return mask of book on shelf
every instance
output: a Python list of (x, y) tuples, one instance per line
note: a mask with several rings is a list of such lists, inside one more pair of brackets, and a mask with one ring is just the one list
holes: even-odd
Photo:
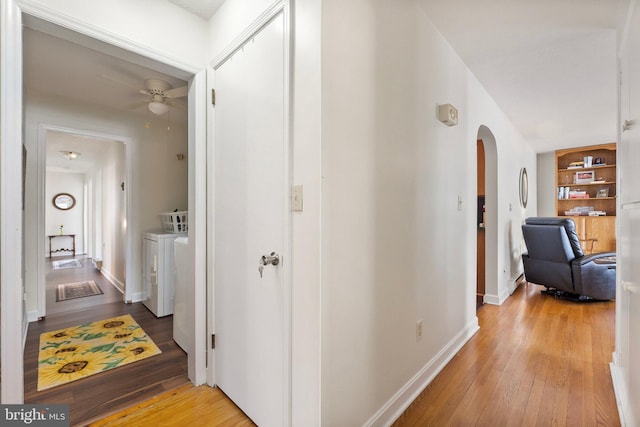
[(564, 212), (566, 216), (589, 216), (590, 212), (594, 212), (594, 207), (592, 206), (577, 206), (579, 207), (574, 207), (569, 210)]
[(606, 212), (604, 211), (590, 211), (589, 213), (588, 211), (588, 216), (606, 216)]
[(585, 166), (585, 162), (583, 161), (575, 161), (570, 163), (569, 162), (568, 169), (580, 168), (582, 168)]
[(589, 194), (584, 190), (570, 190), (569, 193), (569, 199), (582, 199), (589, 198)]
[(592, 184), (602, 184), (606, 182), (605, 180), (595, 180), (590, 183)]

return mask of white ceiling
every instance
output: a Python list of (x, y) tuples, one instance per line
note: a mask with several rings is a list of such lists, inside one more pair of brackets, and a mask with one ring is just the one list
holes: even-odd
[[(105, 112), (117, 110), (123, 111), (138, 119), (142, 128), (147, 121), (161, 118), (164, 127), (167, 119), (172, 123), (187, 123), (187, 97), (173, 99), (175, 106), (170, 108), (169, 115), (157, 116), (150, 112), (147, 107), (150, 96), (138, 92), (145, 89), (145, 79), (156, 78), (168, 82), (173, 88), (187, 85), (185, 73), (143, 57), (106, 45), (73, 32), (29, 17), (23, 32), (23, 82), (27, 95), (36, 93), (57, 99), (103, 108)], [(101, 151), (95, 139), (49, 132), (47, 139), (47, 170), (86, 172), (99, 160)], [(71, 161), (62, 157), (58, 151), (78, 151), (83, 154), (77, 159)]]
[[(440, 31), (519, 130), (538, 153), (567, 147), (596, 144), (614, 141), (616, 137), (616, 25), (624, 15), (629, 0), (417, 0)], [(25, 30), (24, 81), (26, 89), (81, 102), (124, 110), (137, 115), (143, 120), (150, 114), (140, 102), (147, 99), (136, 91), (144, 88), (144, 79), (152, 77), (164, 79), (174, 87), (185, 85), (188, 77), (177, 71), (145, 59), (129, 55), (126, 61), (115, 58), (125, 56), (109, 47), (99, 47), (77, 35), (36, 22), (28, 22)], [(224, 0), (169, 0), (207, 19)], [(172, 120), (182, 121), (186, 120), (186, 110), (172, 109)]]
[(562, 148), (611, 142), (616, 138), (617, 85), (616, 48), (616, 26), (625, 14), (628, 0), (419, 0), (429, 17), (494, 99), (538, 153)]
[(218, 9), (222, 4), (226, 0), (169, 0), (170, 2), (179, 6), (202, 18), (206, 21), (208, 21)]
[[(109, 147), (109, 144), (122, 143), (108, 139), (100, 139), (57, 131), (48, 131), (46, 149), (47, 171), (60, 172), (86, 173), (96, 168), (104, 154)], [(64, 157), (62, 151), (73, 151), (81, 154), (77, 158), (71, 160)]]

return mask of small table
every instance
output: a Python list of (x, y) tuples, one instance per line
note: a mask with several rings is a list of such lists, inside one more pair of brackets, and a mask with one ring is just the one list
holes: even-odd
[[(64, 251), (68, 252), (72, 252), (72, 253), (75, 258), (76, 251), (75, 236), (77, 235), (73, 234), (60, 234), (56, 235), (48, 235), (49, 241), (49, 256), (51, 259), (52, 253), (62, 252)], [(52, 241), (54, 238), (58, 238), (59, 237), (70, 237), (72, 242), (72, 248), (70, 249), (62, 248), (54, 250), (52, 250)]]

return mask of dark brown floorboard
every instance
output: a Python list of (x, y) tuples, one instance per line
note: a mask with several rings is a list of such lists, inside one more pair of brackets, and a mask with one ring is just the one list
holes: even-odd
[[(116, 302), (83, 301), (72, 310), (52, 314), (48, 304), (46, 318), (29, 325), (24, 359), (25, 383), (25, 403), (61, 403), (70, 405), (70, 413), (71, 425), (85, 425), (94, 420), (148, 399), (176, 387), (189, 383), (187, 376), (187, 355), (173, 342), (172, 315), (157, 319), (142, 303), (124, 304), (119, 296)], [(37, 364), (39, 337), (42, 332), (50, 331), (116, 316), (130, 314), (155, 342), (161, 350), (162, 354), (102, 373), (39, 392), (37, 390)], [(80, 269), (65, 269), (53, 271), (55, 277), (64, 276), (62, 280), (69, 281), (87, 280)], [(110, 284), (99, 284), (105, 293), (109, 290), (113, 290), (119, 294)], [(102, 295), (76, 299), (76, 301), (102, 297)], [(50, 275), (48, 273), (47, 280), (49, 288)], [(88, 307), (81, 307), (85, 304), (92, 304)]]

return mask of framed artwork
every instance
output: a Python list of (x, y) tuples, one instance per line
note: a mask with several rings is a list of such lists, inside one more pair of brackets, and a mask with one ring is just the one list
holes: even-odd
[(595, 172), (593, 171), (579, 171), (581, 172), (576, 172), (575, 177), (575, 183), (578, 184), (587, 184), (592, 182), (595, 178)]
[(520, 203), (522, 208), (526, 208), (528, 201), (528, 176), (526, 168), (522, 167), (520, 171), (519, 182), (519, 195)]
[(601, 187), (597, 192), (596, 197), (599, 198), (604, 198), (609, 197), (609, 187)]

